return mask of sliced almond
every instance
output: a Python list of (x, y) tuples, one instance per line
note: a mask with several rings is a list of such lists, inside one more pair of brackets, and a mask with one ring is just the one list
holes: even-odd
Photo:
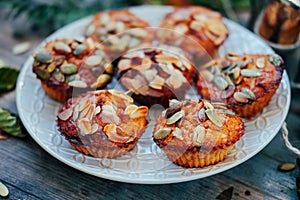
[(163, 88), (164, 84), (164, 79), (159, 76), (155, 76), (155, 78), (149, 83), (149, 87), (152, 87), (150, 88), (161, 90)]
[(80, 119), (77, 121), (77, 125), (79, 129), (80, 133), (80, 134), (85, 135), (92, 133), (92, 128), (91, 123), (88, 119), (84, 118), (85, 119)]
[(202, 145), (204, 141), (205, 133), (205, 128), (203, 126), (199, 125), (194, 129), (193, 133), (193, 137), (192, 141), (194, 146), (198, 147)]
[(130, 117), (133, 119), (140, 118), (140, 117), (144, 117), (146, 116), (148, 112), (148, 108), (145, 106), (141, 106), (139, 107), (130, 113)]
[(147, 37), (148, 33), (147, 31), (141, 28), (134, 28), (136, 29), (131, 29), (130, 32), (131, 35), (135, 37), (142, 38), (143, 38)]
[(123, 59), (121, 60), (120, 60), (118, 64), (118, 68), (119, 72), (122, 71), (128, 70), (128, 69), (132, 68), (131, 61), (130, 59)]
[(60, 119), (64, 121), (68, 119), (72, 116), (73, 112), (73, 108), (71, 107), (59, 113), (58, 116)]

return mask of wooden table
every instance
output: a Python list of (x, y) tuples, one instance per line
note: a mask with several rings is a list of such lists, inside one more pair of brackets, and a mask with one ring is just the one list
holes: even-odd
[[(125, 199), (214, 199), (223, 191), (232, 187), (233, 191), (232, 199), (297, 199), (295, 179), (300, 173), (297, 169), (291, 172), (278, 172), (277, 167), (280, 163), (287, 162), (295, 163), (296, 156), (292, 153), (284, 146), (280, 131), (274, 139), (266, 148), (246, 162), (234, 168), (219, 174), (209, 177), (197, 180), (182, 183), (159, 185), (146, 185), (122, 183), (103, 179), (89, 175), (68, 166), (53, 157), (44, 150), (28, 135), (25, 139), (21, 139), (12, 137), (6, 140), (0, 140), (0, 180), (9, 188), (10, 192), (8, 199)], [(16, 39), (12, 37), (12, 25), (8, 22), (2, 20), (0, 23), (1, 27), (0, 32), (0, 59), (4, 60), (7, 65), (20, 69), (24, 61), (32, 53), (29, 52), (23, 55), (12, 55), (11, 50), (12, 46), (24, 40), (32, 42), (35, 47), (43, 38), (36, 36), (27, 36), (21, 39)], [(291, 142), (300, 141), (299, 128), (300, 113), (299, 102), (300, 98), (299, 91), (293, 91), (292, 102), (290, 111), (286, 120), (290, 134)], [(17, 114), (15, 96), (15, 92), (11, 92), (0, 97), (0, 107), (8, 109)]]

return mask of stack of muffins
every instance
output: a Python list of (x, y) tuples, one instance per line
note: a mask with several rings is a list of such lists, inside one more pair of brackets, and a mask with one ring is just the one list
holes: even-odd
[[(53, 98), (64, 103), (57, 116), (58, 129), (69, 142), (73, 148), (84, 154), (103, 158), (112, 158), (122, 156), (135, 147), (146, 128), (148, 123), (146, 118), (150, 107), (155, 104), (161, 104), (165, 109), (158, 118), (153, 131), (153, 140), (162, 150), (173, 163), (185, 167), (202, 167), (214, 164), (224, 160), (239, 139), (243, 136), (245, 129), (243, 118), (250, 119), (256, 116), (268, 103), (279, 86), (281, 81), (283, 70), (283, 61), (278, 55), (238, 55), (231, 52), (224, 57), (213, 59), (207, 63), (199, 66), (199, 61), (216, 56), (219, 48), (230, 34), (219, 13), (202, 7), (190, 6), (191, 7), (176, 8), (164, 18), (158, 30), (149, 27), (148, 23), (126, 10), (107, 11), (96, 14), (86, 28), (84, 40), (68, 39), (59, 39), (49, 42), (39, 51), (33, 54), (34, 59), (33, 70), (46, 93)], [(186, 99), (186, 91), (195, 86), (202, 99), (197, 101)], [(113, 78), (117, 78), (124, 91), (107, 89), (107, 86)], [(190, 38), (192, 43), (185, 39)], [(127, 94), (132, 93), (132, 98)]]

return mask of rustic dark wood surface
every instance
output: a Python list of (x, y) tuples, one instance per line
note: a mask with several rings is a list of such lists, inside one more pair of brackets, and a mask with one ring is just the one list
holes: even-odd
[[(221, 192), (232, 187), (233, 191), (232, 199), (297, 199), (296, 185), (295, 181), (300, 172), (297, 168), (291, 172), (278, 172), (277, 167), (280, 163), (287, 162), (295, 163), (297, 157), (284, 146), (280, 131), (274, 139), (266, 148), (246, 162), (232, 169), (216, 175), (202, 179), (182, 183), (159, 185), (146, 185), (122, 183), (103, 179), (89, 175), (72, 168), (57, 160), (41, 148), (29, 135), (24, 139), (20, 139), (12, 137), (6, 140), (0, 140), (0, 181), (4, 183), (10, 190), (10, 195), (5, 199), (124, 199), (215, 199)], [(13, 24), (2, 19), (0, 22), (0, 58), (9, 66), (21, 69), (22, 64), (31, 53), (30, 51), (23, 55), (13, 55), (11, 52), (12, 46), (23, 41), (32, 41), (33, 48), (44, 38), (34, 35), (17, 38), (12, 37), (13, 30), (20, 29), (21, 24)], [(300, 148), (300, 129), (299, 125), (300, 117), (300, 91), (293, 91), (291, 108), (286, 120), (290, 134), (290, 140)], [(6, 108), (17, 114), (15, 96), (15, 92), (11, 92), (4, 95), (0, 96), (0, 107)]]

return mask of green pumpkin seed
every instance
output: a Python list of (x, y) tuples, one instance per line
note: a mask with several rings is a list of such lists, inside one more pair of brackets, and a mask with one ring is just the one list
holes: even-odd
[(99, 88), (103, 87), (111, 80), (111, 76), (107, 74), (102, 74), (97, 78), (96, 82), (91, 85), (92, 88)]
[(105, 57), (106, 53), (105, 55), (105, 52), (102, 50), (99, 49), (95, 51), (95, 55), (102, 56), (100, 57)]
[(41, 69), (39, 68), (35, 68), (35, 72), (38, 76), (39, 77), (42, 79), (44, 79), (44, 80), (49, 78), (50, 77), (50, 73), (46, 70)]
[(109, 74), (113, 74), (113, 65), (111, 63), (107, 63), (104, 67), (105, 68), (105, 72)]
[(242, 92), (235, 92), (233, 97), (234, 97), (235, 100), (242, 103), (247, 103), (248, 101), (248, 95)]
[(171, 130), (171, 128), (163, 128), (155, 132), (153, 136), (154, 136), (155, 139), (162, 139), (166, 137), (170, 134)]
[(274, 65), (279, 67), (279, 65), (280, 67), (283, 63), (282, 59), (279, 55), (275, 54), (273, 56), (272, 54), (269, 58), (269, 61)]
[(71, 51), (71, 48), (66, 44), (62, 42), (57, 42), (55, 43), (54, 44), (54, 49), (58, 51), (62, 51), (68, 53), (72, 52)]
[(259, 57), (256, 61), (256, 66), (259, 68), (264, 68), (265, 66), (265, 60), (262, 56), (260, 59)]
[(42, 63), (48, 63), (52, 61), (52, 57), (50, 53), (47, 51), (41, 51), (37, 53), (34, 57), (34, 59)]
[(214, 110), (214, 109), (213, 105), (206, 100), (204, 100), (204, 105), (205, 109), (207, 109)]
[(68, 83), (75, 80), (79, 80), (80, 78), (81, 77), (77, 74), (73, 74), (75, 75), (66, 76), (65, 79), (66, 77), (66, 82)]
[(292, 163), (282, 163), (284, 164), (280, 164), (278, 167), (278, 170), (284, 172), (286, 172), (291, 171), (295, 169), (296, 165)]
[(214, 79), (214, 75), (210, 72), (207, 70), (203, 70), (205, 71), (201, 71), (200, 74), (206, 81), (210, 82)]
[(226, 82), (227, 80), (228, 85), (234, 85), (233, 81), (235, 80), (232, 80), (228, 74), (225, 76)]
[(262, 72), (258, 70), (250, 69), (242, 69), (241, 72), (242, 75), (246, 77), (257, 77), (262, 75)]
[(221, 117), (214, 112), (213, 110), (209, 109), (205, 111), (205, 112), (207, 116), (216, 126), (221, 127), (222, 127), (223, 123)]
[(65, 77), (61, 72), (57, 71), (56, 71), (52, 73), (52, 75), (56, 80), (60, 82), (64, 82), (65, 81)]
[(228, 86), (229, 85), (225, 78), (221, 76), (217, 76), (213, 79), (213, 83), (218, 89), (223, 90), (225, 90)]
[(83, 88), (87, 88), (88, 84), (87, 86), (87, 83), (81, 80), (76, 80), (69, 82), (68, 85), (74, 87)]
[(205, 133), (205, 128), (203, 126), (199, 125), (194, 129), (193, 134), (193, 141), (192, 139), (193, 145), (198, 147), (202, 145), (204, 139)]
[(183, 140), (182, 130), (177, 127), (175, 127), (175, 128), (172, 133), (174, 134), (172, 135), (179, 139), (182, 140)]
[(0, 196), (3, 197), (7, 197), (9, 195), (9, 191), (7, 187), (1, 182), (0, 183)]
[(75, 49), (74, 51), (74, 55), (81, 55), (87, 48), (88, 47), (84, 44), (79, 44)]
[(241, 69), (239, 68), (234, 68), (230, 73), (232, 74), (234, 79), (237, 79), (240, 75)]
[(230, 115), (231, 116), (235, 116), (237, 115), (233, 112), (229, 110), (225, 109), (217, 108), (219, 109), (215, 109), (217, 113), (218, 112), (219, 112)]
[(91, 35), (95, 32), (96, 28), (94, 25), (91, 25), (87, 27), (85, 34), (86, 36), (90, 36)]
[(49, 73), (51, 73), (56, 69), (56, 65), (53, 63), (52, 63), (48, 65), (47, 69)]
[(185, 114), (183, 110), (182, 110), (178, 112), (177, 112), (170, 117), (167, 121), (166, 124), (171, 125), (169, 124), (174, 124), (175, 123), (183, 117), (184, 117)]
[(240, 91), (248, 96), (248, 99), (255, 100), (256, 98), (255, 94), (249, 89), (244, 87), (243, 88), (242, 87)]
[(201, 108), (198, 112), (197, 114), (200, 121), (202, 122), (206, 120), (205, 109), (203, 108)]
[(179, 101), (175, 99), (171, 99), (170, 101), (169, 99), (169, 107), (171, 107), (179, 104), (180, 102)]
[(92, 55), (94, 56), (89, 56), (85, 61), (86, 64), (90, 66), (95, 66), (100, 64), (103, 58), (102, 56), (96, 55)]
[(64, 64), (60, 66), (60, 69), (63, 74), (69, 75), (73, 74), (77, 72), (78, 68), (75, 64), (67, 63), (68, 64)]

